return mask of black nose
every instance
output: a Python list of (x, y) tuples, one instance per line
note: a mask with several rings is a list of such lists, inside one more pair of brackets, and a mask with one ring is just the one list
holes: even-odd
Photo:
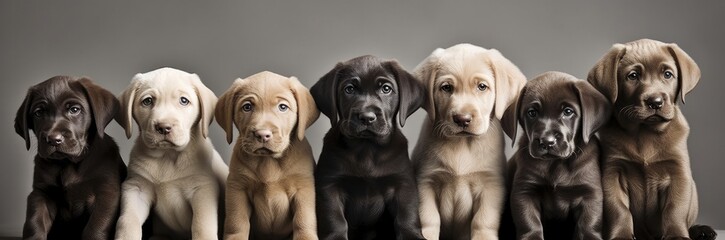
[(539, 139), (539, 147), (543, 149), (548, 149), (552, 147), (556, 144), (557, 141), (555, 136), (553, 136), (549, 135), (551, 136), (546, 136)]
[(650, 109), (655, 109), (655, 110), (663, 108), (662, 107), (664, 102), (662, 97), (652, 97), (645, 100), (645, 101), (647, 105)]
[(155, 125), (155, 127), (156, 131), (160, 134), (166, 135), (170, 134), (172, 130), (172, 126), (168, 124), (163, 123), (159, 123)]
[(61, 133), (58, 133), (54, 134), (49, 134), (46, 138), (46, 143), (52, 146), (57, 146), (63, 143), (64, 139), (64, 138)]
[(464, 128), (468, 126), (472, 120), (472, 116), (469, 114), (456, 114), (454, 115), (453, 116), (453, 121), (459, 126)]
[(362, 112), (364, 113), (359, 113), (358, 117), (360, 121), (364, 124), (369, 124), (373, 123), (376, 119), (376, 116), (374, 112)]

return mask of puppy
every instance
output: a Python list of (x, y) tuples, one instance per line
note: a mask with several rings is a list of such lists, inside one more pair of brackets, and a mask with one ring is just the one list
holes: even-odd
[(686, 140), (689, 133), (689, 127), (677, 104), (677, 98), (681, 99), (695, 87), (700, 77), (700, 68), (677, 44), (667, 44), (654, 40), (642, 39), (630, 43), (614, 45), (589, 72), (588, 81), (609, 99), (613, 106), (613, 113), (610, 121), (600, 130), (599, 135), (602, 142), (603, 166), (604, 218), (607, 225), (605, 232), (609, 239), (673, 239), (678, 238), (715, 239), (715, 232), (707, 226), (693, 226), (698, 211), (697, 192), (692, 176)]
[(497, 239), (499, 224), (506, 195), (506, 161), (504, 153), (504, 138), (499, 121), (509, 104), (515, 101), (519, 91), (526, 82), (526, 78), (516, 66), (494, 49), (489, 50), (469, 44), (459, 44), (446, 49), (437, 49), (416, 67), (413, 74), (425, 84), (427, 96), (425, 107), (429, 117), (424, 121), (420, 137), (413, 153), (421, 204), (420, 213), (423, 234), (428, 239)]
[(306, 128), (313, 124), (320, 115), (308, 90), (294, 77), (287, 78), (274, 73), (265, 71), (234, 82), (228, 91), (221, 96), (215, 111), (216, 120), (227, 133), (227, 141), (231, 144), (233, 135), (233, 123), (237, 128), (240, 134), (234, 148), (230, 165), (230, 173), (226, 187), (226, 206), (225, 239), (317, 239), (315, 211), (314, 169), (315, 163), (311, 148), (304, 134)]
[(599, 161), (600, 151), (597, 138), (593, 135), (609, 119), (611, 106), (605, 97), (584, 80), (579, 80), (569, 74), (558, 72), (546, 72), (529, 81), (520, 94), (519, 101), (511, 106), (503, 118), (504, 130), (514, 140), (518, 124), (522, 126), (524, 134), (519, 141), (519, 148), (508, 163), (512, 173), (511, 208), (518, 239), (601, 239), (602, 195)]
[(15, 120), (15, 131), (25, 139), (26, 148), (30, 149), (30, 140), (29, 129), (36, 135), (38, 152), (35, 158), (33, 189), (27, 199), (27, 215), (23, 230), (23, 239), (112, 239), (118, 213), (121, 183), (126, 176), (126, 167), (119, 153), (118, 146), (111, 137), (106, 135), (104, 130), (120, 107), (114, 95), (86, 78), (79, 79), (66, 76), (57, 76), (31, 87), (17, 113)]
[(321, 239), (422, 239), (418, 214), (418, 196), (413, 171), (407, 150), (407, 141), (397, 124), (404, 125), (406, 118), (418, 109), (423, 103), (423, 87), (394, 60), (385, 60), (372, 56), (362, 56), (338, 64), (326, 74), (310, 89), (319, 110), (329, 117), (332, 127), (324, 138), (324, 143), (315, 174), (315, 185), (317, 202), (318, 232)]
[(212, 120), (217, 99), (213, 92), (204, 86), (197, 75), (170, 68), (162, 68), (150, 72), (136, 75), (129, 86), (121, 95), (121, 108), (117, 120), (126, 131), (126, 136), (130, 138), (132, 130), (132, 117), (139, 126), (139, 135), (130, 153), (129, 175), (122, 185), (121, 215), (117, 223), (116, 239), (140, 239), (142, 224), (153, 210), (155, 214), (153, 230), (155, 236), (172, 238), (217, 239), (218, 227), (218, 209), (224, 183), (228, 173), (228, 168), (207, 137), (209, 124)]

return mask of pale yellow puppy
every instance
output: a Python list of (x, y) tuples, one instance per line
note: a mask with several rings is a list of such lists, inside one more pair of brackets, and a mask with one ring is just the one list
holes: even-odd
[(413, 152), (412, 160), (415, 164), (420, 198), (420, 215), (423, 235), (428, 239), (497, 239), (500, 219), (506, 197), (504, 141), (500, 120), (507, 107), (514, 101), (525, 84), (526, 78), (516, 66), (494, 49), (487, 49), (469, 44), (459, 44), (446, 49), (437, 49), (416, 67), (413, 74), (426, 85), (427, 94), (425, 108), (429, 116), (424, 122), (419, 140)]
[(227, 141), (231, 144), (234, 130), (232, 125), (236, 125), (239, 135), (233, 149), (229, 175), (226, 187), (226, 206), (225, 239), (312, 239), (316, 239), (315, 194), (313, 173), (315, 164), (310, 145), (303, 133), (320, 116), (314, 101), (308, 90), (294, 77), (286, 77), (266, 71), (251, 76), (245, 79), (237, 79), (227, 91), (220, 98), (215, 113), (217, 121), (227, 133)]

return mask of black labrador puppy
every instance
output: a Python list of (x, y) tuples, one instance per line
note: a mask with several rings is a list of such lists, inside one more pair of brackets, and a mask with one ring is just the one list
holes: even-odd
[(119, 103), (113, 94), (97, 85), (87, 78), (76, 79), (65, 76), (56, 76), (30, 88), (25, 99), (19, 109), (15, 121), (15, 130), (26, 141), (26, 148), (30, 149), (30, 140), (29, 130), (34, 131), (37, 141), (37, 154), (35, 158), (33, 188), (27, 200), (27, 214), (23, 232), (23, 239), (112, 239), (119, 210), (120, 186), (126, 175), (126, 167), (119, 153), (119, 148), (112, 138), (104, 133), (105, 128), (119, 109)]
[(321, 154), (315, 172), (316, 207), (319, 239), (423, 239), (418, 212), (418, 195), (412, 166), (408, 153), (407, 141), (397, 124), (404, 125), (406, 118), (423, 105), (423, 86), (394, 60), (385, 60), (371, 56), (362, 56), (338, 64), (310, 89), (319, 110), (330, 118), (332, 127), (325, 137)]
[(520, 123), (524, 132), (519, 141), (519, 148), (509, 162), (509, 176), (513, 176), (510, 205), (518, 239), (602, 239), (602, 210), (603, 194), (601, 185), (600, 154), (599, 140), (593, 135), (609, 118), (611, 106), (606, 98), (587, 82), (562, 72), (547, 72), (529, 81), (520, 94), (518, 101), (508, 109), (503, 121), (504, 129), (514, 140), (516, 135), (516, 129)]

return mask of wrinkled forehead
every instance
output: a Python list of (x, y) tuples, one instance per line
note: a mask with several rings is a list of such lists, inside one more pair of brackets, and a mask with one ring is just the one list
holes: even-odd
[(78, 83), (69, 79), (63, 78), (53, 78), (36, 85), (31, 88), (29, 92), (30, 96), (32, 99), (33, 103), (41, 102), (54, 103), (60, 103), (70, 99), (75, 99), (85, 104), (86, 96), (81, 85)]
[(531, 80), (526, 87), (526, 90), (522, 99), (522, 105), (525, 106), (535, 102), (544, 108), (553, 107), (558, 108), (563, 103), (569, 103), (573, 105), (578, 105), (578, 97), (573, 87), (574, 82), (566, 79), (558, 78), (541, 78)]
[(249, 79), (241, 80), (241, 82), (235, 82), (235, 94), (238, 102), (251, 97), (256, 98), (260, 100), (272, 102), (277, 102), (281, 99), (287, 101), (294, 101), (294, 93), (293, 93), (289, 83), (289, 79), (279, 78), (257, 78), (253, 79)]
[(674, 59), (665, 46), (661, 44), (653, 43), (648, 43), (644, 44), (637, 44), (628, 46), (625, 55), (621, 58), (620, 64), (624, 66), (628, 66), (637, 64), (641, 64), (648, 68), (658, 68), (662, 64), (674, 64)]

